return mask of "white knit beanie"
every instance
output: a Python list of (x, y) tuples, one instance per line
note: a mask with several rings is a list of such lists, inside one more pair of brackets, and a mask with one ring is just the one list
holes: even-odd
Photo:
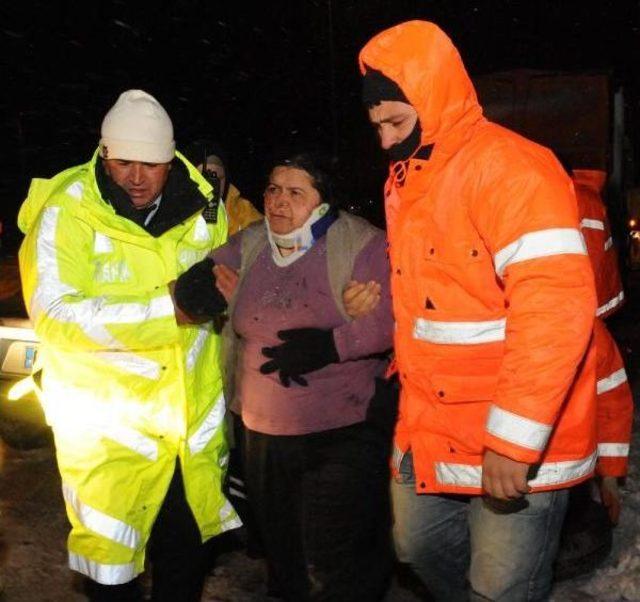
[(171, 119), (165, 110), (155, 98), (141, 90), (129, 90), (122, 93), (116, 102), (104, 117), (101, 128), (101, 138), (99, 148), (100, 155), (106, 159), (117, 159), (155, 163), (171, 162), (175, 154), (175, 144)]

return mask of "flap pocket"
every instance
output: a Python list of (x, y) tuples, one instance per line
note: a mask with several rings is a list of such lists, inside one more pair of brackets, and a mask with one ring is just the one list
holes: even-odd
[(432, 374), (430, 378), (433, 389), (438, 399), (443, 403), (461, 403), (483, 401), (491, 401), (494, 396), (497, 384), (497, 370), (483, 374), (450, 374), (436, 373)]
[(423, 255), (426, 260), (431, 262), (462, 265), (478, 262), (488, 257), (488, 252), (483, 243), (478, 239), (477, 241), (467, 240), (454, 241), (450, 239), (446, 240), (426, 239), (424, 242), (424, 248)]

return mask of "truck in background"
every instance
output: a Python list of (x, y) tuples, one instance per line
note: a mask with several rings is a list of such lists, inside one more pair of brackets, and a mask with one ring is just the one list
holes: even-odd
[(614, 84), (612, 75), (606, 72), (587, 72), (573, 73), (522, 69), (488, 74), (474, 78), (474, 83), (486, 117), (552, 149), (562, 159), (576, 169), (598, 169), (608, 174), (604, 197), (608, 210), (614, 241), (617, 247), (624, 279), (627, 269), (640, 269), (640, 190), (634, 190), (633, 148), (626, 131), (626, 109), (623, 87)]

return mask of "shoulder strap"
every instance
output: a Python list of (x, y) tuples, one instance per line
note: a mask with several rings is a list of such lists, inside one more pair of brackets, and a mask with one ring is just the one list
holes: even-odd
[(342, 299), (343, 291), (352, 276), (355, 262), (358, 255), (377, 234), (383, 232), (364, 219), (344, 211), (340, 211), (340, 217), (329, 229), (327, 233), (327, 260), (329, 279), (332, 292), (336, 305), (345, 320), (352, 321), (346, 312)]
[[(238, 343), (237, 336), (231, 326), (231, 320), (227, 319), (222, 330), (222, 356), (225, 397), (229, 407), (237, 411), (235, 395), (236, 390)], [(241, 285), (247, 273), (267, 243), (267, 235), (263, 219), (250, 225), (241, 231), (241, 262), (238, 283), (236, 287), (236, 292)], [(235, 306), (236, 297), (235, 293), (228, 305), (227, 315), (231, 316)]]

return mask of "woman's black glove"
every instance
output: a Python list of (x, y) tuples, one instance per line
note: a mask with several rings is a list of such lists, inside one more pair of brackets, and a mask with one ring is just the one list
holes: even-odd
[(180, 309), (193, 318), (211, 318), (224, 312), (227, 307), (227, 302), (216, 286), (212, 270), (215, 263), (211, 258), (206, 258), (192, 266), (178, 278), (175, 285), (174, 294), (175, 301)]
[(336, 349), (332, 330), (327, 330), (312, 328), (301, 328), (278, 331), (278, 337), (284, 342), (278, 346), (261, 348), (263, 355), (271, 359), (263, 364), (260, 368), (260, 373), (269, 374), (279, 370), (279, 377), (283, 386), (290, 387), (290, 379), (302, 386), (307, 386), (307, 381), (301, 375), (318, 370), (328, 365), (339, 361), (339, 357)]

